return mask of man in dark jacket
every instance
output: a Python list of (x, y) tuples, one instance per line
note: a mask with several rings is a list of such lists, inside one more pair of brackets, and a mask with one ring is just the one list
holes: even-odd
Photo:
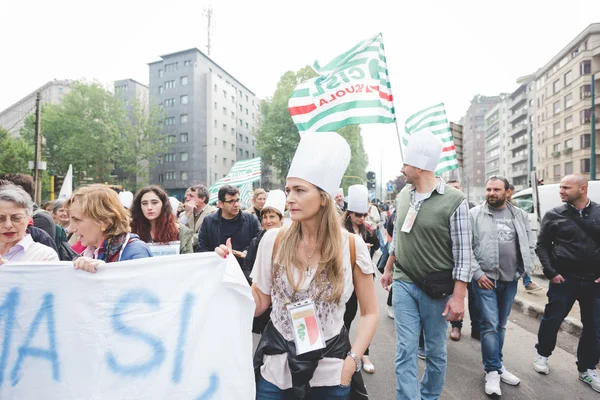
[(588, 384), (596, 391), (600, 392), (600, 378), (596, 371), (596, 366), (600, 360), (600, 206), (588, 198), (587, 193), (588, 183), (586, 178), (580, 175), (568, 175), (560, 182), (560, 196), (565, 205), (554, 208), (545, 214), (539, 233), (536, 251), (541, 263), (546, 277), (551, 280), (547, 295), (548, 300), (538, 332), (537, 355), (533, 368), (539, 373), (549, 374), (548, 359), (555, 347), (559, 328), (577, 299), (580, 305), (583, 328), (577, 351), (577, 363), (580, 380)]
[(247, 248), (254, 237), (258, 235), (261, 229), (258, 219), (252, 214), (241, 212), (239, 189), (230, 185), (225, 185), (219, 189), (218, 198), (218, 212), (206, 216), (199, 231), (198, 240), (198, 252), (205, 252), (214, 251), (214, 249), (222, 244), (226, 244), (227, 239), (231, 239), (232, 243), (233, 253), (241, 267), (246, 254)]

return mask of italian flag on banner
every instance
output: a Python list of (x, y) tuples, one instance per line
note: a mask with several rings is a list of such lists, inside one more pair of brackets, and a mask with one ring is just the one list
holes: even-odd
[(364, 40), (322, 67), (316, 61), (313, 67), (320, 76), (298, 85), (289, 100), (288, 107), (294, 122), (300, 132), (313, 131), (334, 131), (348, 125), (375, 123), (395, 123), (395, 115), (382, 36), (379, 34), (369, 39)]
[(252, 183), (261, 180), (261, 157), (255, 157), (257, 158), (239, 161), (234, 164), (227, 175), (210, 186), (209, 191), (209, 204), (215, 204), (218, 200), (218, 192), (221, 187), (225, 185), (232, 185), (242, 188), (246, 191), (249, 189), (247, 185), (244, 189), (244, 185), (249, 184), (250, 194), (251, 192)]
[(403, 149), (407, 147), (409, 136), (422, 130), (428, 130), (440, 138), (444, 145), (443, 151), (435, 172), (437, 176), (447, 171), (458, 168), (458, 163), (454, 144), (449, 123), (447, 119), (444, 104), (441, 103), (420, 111), (412, 115), (406, 120), (405, 127), (405, 131), (402, 136)]

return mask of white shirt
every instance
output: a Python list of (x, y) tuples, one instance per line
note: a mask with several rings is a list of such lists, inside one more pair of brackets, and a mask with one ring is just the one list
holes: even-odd
[[(179, 220), (180, 223), (184, 225), (186, 225), (188, 222), (189, 221), (189, 217), (183, 212), (180, 217)], [(202, 214), (204, 211), (208, 206), (208, 204), (204, 205), (206, 206), (197, 214), (193, 213), (191, 214), (195, 217), (198, 215)]]
[[(273, 284), (271, 274), (272, 256), (274, 245), (279, 229), (271, 229), (265, 234), (260, 243), (251, 277), (260, 291), (271, 296), (272, 306), (271, 319), (275, 327), (288, 342), (293, 340), (290, 317), (285, 306), (286, 299), (276, 294), (282, 291), (273, 291)], [(319, 321), (324, 341), (338, 335), (344, 324), (345, 305), (354, 290), (348, 238), (347, 234), (343, 230), (344, 289), (339, 304), (326, 303), (321, 310), (317, 307), (317, 313), (321, 312), (323, 316)], [(291, 375), (287, 361), (287, 353), (277, 355), (264, 355), (261, 373), (263, 378), (283, 390), (291, 388), (292, 382)], [(310, 382), (311, 387), (330, 386), (339, 386), (344, 360), (325, 357), (320, 361)], [(374, 274), (368, 248), (360, 236), (354, 234), (356, 246), (356, 264), (364, 274)], [(287, 292), (293, 291), (284, 271), (281, 279), (274, 283)], [(296, 300), (303, 300), (302, 293), (308, 289), (315, 275), (305, 276), (303, 284)], [(295, 279), (306, 273), (294, 268)]]
[(1, 256), (8, 261), (59, 261), (58, 254), (51, 248), (40, 243), (34, 242), (30, 234), (26, 234), (22, 239), (5, 254)]

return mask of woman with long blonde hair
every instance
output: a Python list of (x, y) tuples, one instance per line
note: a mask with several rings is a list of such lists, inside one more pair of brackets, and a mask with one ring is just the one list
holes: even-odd
[[(360, 374), (361, 358), (375, 332), (378, 319), (378, 308), (372, 276), (373, 270), (368, 249), (361, 237), (342, 230), (333, 199), (350, 159), (350, 148), (339, 134), (318, 132), (303, 135), (288, 174), (286, 186), (287, 203), (292, 221), (290, 228), (268, 230), (260, 243), (252, 274), (253, 281), (252, 290), (256, 306), (255, 316), (260, 315), (272, 304), (271, 320), (265, 329), (255, 355), (254, 362), (257, 373), (257, 399), (349, 399), (354, 374)], [(343, 319), (346, 303), (355, 289), (361, 308), (361, 318), (355, 341), (351, 343)], [(231, 252), (228, 247), (222, 246), (215, 251), (225, 258)], [(360, 389), (354, 384), (352, 390)]]

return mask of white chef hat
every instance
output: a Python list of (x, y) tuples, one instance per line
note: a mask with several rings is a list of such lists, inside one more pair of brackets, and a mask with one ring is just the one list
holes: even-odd
[(404, 152), (404, 164), (425, 170), (435, 172), (437, 166), (440, 160), (443, 148), (443, 144), (439, 138), (429, 131), (421, 131), (411, 135), (408, 141), (408, 144)]
[(353, 185), (348, 188), (348, 205), (347, 209), (352, 212), (359, 213), (368, 213), (369, 197), (368, 190), (366, 186), (362, 185)]
[(285, 212), (286, 197), (284, 192), (282, 190), (276, 189), (270, 191), (267, 196), (265, 204), (263, 208), (263, 213), (266, 208), (272, 208), (279, 212), (283, 216)]
[(170, 197), (168, 198), (173, 212), (173, 214), (177, 215), (177, 210), (179, 205), (179, 201), (177, 198), (173, 197)]
[(350, 161), (351, 155), (350, 147), (344, 138), (335, 132), (307, 132), (302, 135), (287, 176), (289, 178), (299, 178), (311, 183), (326, 192), (335, 197), (344, 174)]
[(133, 193), (128, 191), (123, 191), (125, 192), (119, 192), (118, 195), (119, 199), (121, 203), (126, 209), (130, 209), (133, 199)]

